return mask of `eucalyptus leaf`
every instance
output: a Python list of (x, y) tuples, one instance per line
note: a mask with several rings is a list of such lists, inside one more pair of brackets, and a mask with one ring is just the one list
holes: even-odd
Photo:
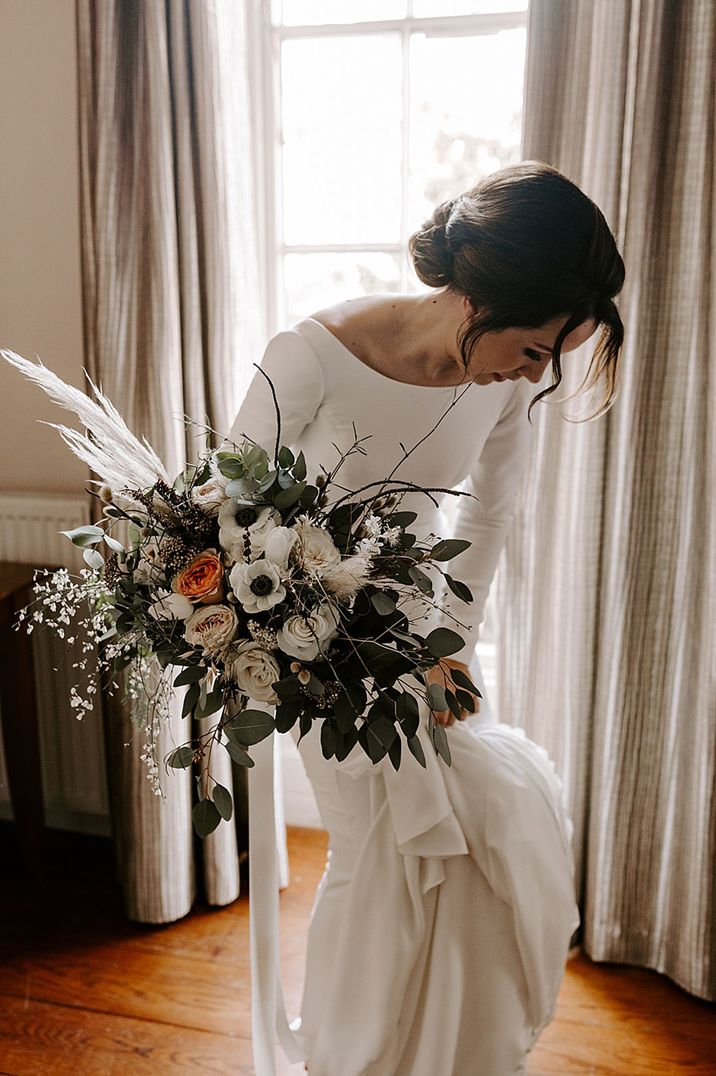
[(396, 736), (388, 751), (388, 755), (395, 770), (398, 772), (400, 765), (402, 749), (400, 737)]
[(427, 689), (427, 698), (429, 706), (433, 711), (440, 712), (446, 711), (448, 707), (445, 690), (442, 685), (435, 683), (431, 683)]
[(68, 537), (76, 545), (83, 547), (91, 546), (102, 540), (105, 535), (103, 528), (95, 525), (87, 524), (68, 530), (58, 532)]
[(436, 722), (432, 731), (432, 740), (437, 753), (442, 756), (447, 765), (451, 766), (451, 756), (449, 748), (448, 739), (444, 727)]
[(467, 585), (461, 581), (453, 578), (445, 572), (444, 577), (446, 582), (451, 591), (464, 602), (469, 603), (473, 601), (473, 597), (472, 593)]
[(459, 634), (449, 628), (437, 628), (430, 632), (426, 638), (426, 646), (432, 655), (439, 658), (447, 656), (455, 653), (462, 649), (464, 645), (464, 640)]
[(215, 687), (212, 691), (208, 692), (203, 700), (200, 697), (196, 710), (195, 716), (198, 718), (203, 718), (217, 711), (222, 707), (224, 700), (224, 694), (223, 687)]
[(307, 471), (304, 453), (301, 451), (296, 459), (292, 469), (295, 478), (302, 481), (306, 476)]
[(247, 746), (260, 742), (270, 735), (275, 731), (275, 720), (267, 711), (246, 709), (233, 716), (224, 726), (224, 730), (229, 737), (236, 740), (241, 744)]
[(277, 508), (282, 509), (288, 508), (297, 502), (306, 488), (307, 482), (304, 480), (278, 492), (274, 498), (274, 503)]
[(384, 616), (389, 615), (395, 611), (396, 607), (396, 602), (387, 594), (382, 591), (377, 591), (371, 595), (370, 601), (380, 616)]
[(184, 745), (175, 749), (170, 755), (168, 759), (168, 765), (174, 768), (188, 768), (192, 763), (194, 755), (193, 749), (190, 746)]
[(430, 553), (431, 559), (438, 561), (447, 561), (451, 560), (472, 545), (471, 541), (456, 539), (440, 540), (432, 549)]
[(224, 820), (228, 821), (232, 818), (233, 803), (231, 795), (228, 789), (222, 785), (217, 783), (214, 787), (212, 793), (213, 801), (219, 813)]
[(479, 698), (483, 698), (481, 694), (470, 678), (461, 669), (451, 667), (450, 672), (450, 676), (454, 683), (475, 695)]
[(111, 550), (117, 553), (120, 553), (125, 551), (121, 543), (108, 534), (104, 534), (104, 540), (105, 542)]
[(408, 570), (408, 574), (410, 578), (422, 592), (428, 597), (432, 597), (434, 594), (432, 582), (428, 576), (420, 569), (416, 565), (411, 565)]
[(411, 752), (423, 768), (426, 768), (426, 761), (421, 741), (417, 735), (414, 735), (406, 741)]
[(287, 469), (293, 465), (295, 461), (294, 453), (286, 446), (281, 446), (278, 455), (278, 462), (281, 467)]
[(199, 837), (203, 839), (209, 835), (220, 823), (221, 817), (214, 803), (208, 799), (204, 799), (197, 802), (192, 809), (192, 820), (196, 831)]
[(89, 548), (83, 548), (83, 558), (89, 566), (95, 569), (102, 569), (105, 563), (103, 558), (99, 552), (95, 549)]
[(202, 679), (206, 672), (206, 670), (202, 665), (187, 666), (182, 672), (177, 675), (173, 682), (173, 687), (179, 687), (194, 683)]
[(232, 760), (239, 765), (249, 768), (255, 765), (254, 761), (241, 745), (234, 740), (228, 739), (224, 745)]
[(335, 755), (337, 744), (337, 738), (336, 729), (332, 721), (326, 718), (322, 722), (321, 727), (320, 740), (322, 753), (324, 758), (329, 759)]
[(198, 683), (193, 683), (188, 689), (184, 698), (182, 706), (182, 711), (181, 716), (186, 717), (196, 706), (199, 700), (200, 694), (200, 689)]

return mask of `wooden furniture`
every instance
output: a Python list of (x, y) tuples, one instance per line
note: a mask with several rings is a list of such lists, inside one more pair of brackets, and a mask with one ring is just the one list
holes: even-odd
[(34, 680), (32, 636), (27, 634), (24, 624), (15, 630), (16, 613), (32, 600), (33, 572), (40, 566), (0, 561), (0, 719), (8, 784), (24, 871), (27, 877), (39, 882), (44, 881), (45, 861), (45, 825), (37, 705)]

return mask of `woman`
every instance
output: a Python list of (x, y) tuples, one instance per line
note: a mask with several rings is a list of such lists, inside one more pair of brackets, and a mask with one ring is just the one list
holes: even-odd
[[(493, 722), (485, 698), (479, 714), (438, 715), (450, 732), (451, 767), (436, 757), (421, 709), (426, 771), (406, 757), (396, 773), (386, 758), (374, 766), (358, 745), (342, 763), (322, 758), (318, 729), (301, 738), (292, 730), (329, 836), (328, 860), (316, 893), (309, 930), (301, 1017), (292, 1026), (311, 1076), (504, 1076), (524, 1070), (525, 1056), (551, 1018), (578, 914), (574, 899), (571, 826), (558, 776), (545, 752), (517, 729)], [(349, 457), (340, 477), (350, 489), (383, 477), (401, 460), (397, 476), (424, 486), (463, 487), (475, 496), (461, 498), (451, 523), (423, 497), (401, 506), (418, 510), (421, 531), (468, 538), (473, 544), (449, 569), (473, 591), (474, 604), (432, 614), (417, 630), (461, 622), (466, 646), (447, 663), (468, 670), (484, 696), (484, 685), (474, 647), (488, 591), (510, 521), (529, 444), (531, 407), (560, 383), (560, 358), (585, 342), (602, 327), (584, 388), (605, 380), (601, 414), (615, 398), (615, 373), (624, 330), (613, 300), (623, 285), (624, 265), (602, 213), (574, 184), (545, 163), (525, 162), (492, 174), (461, 196), (442, 205), (409, 242), (417, 276), (434, 290), (423, 294), (368, 296), (320, 310), (270, 340), (261, 364), (274, 382), (282, 415), (282, 441), (302, 450), (315, 471), (352, 442), (354, 422), (366, 453)], [(266, 381), (257, 373), (231, 430), (233, 440), (247, 435), (272, 450), (275, 436), (274, 411)], [(551, 389), (534, 393), (550, 361), (556, 376)]]

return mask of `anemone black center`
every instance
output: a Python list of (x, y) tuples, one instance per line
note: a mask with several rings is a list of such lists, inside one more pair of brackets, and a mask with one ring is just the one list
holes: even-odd
[(250, 584), (250, 589), (256, 596), (264, 596), (270, 594), (273, 589), (273, 582), (271, 578), (263, 575), (259, 575), (252, 580)]
[(237, 524), (242, 527), (247, 527), (253, 524), (257, 521), (258, 515), (256, 509), (250, 506), (241, 506), (236, 509), (235, 518)]

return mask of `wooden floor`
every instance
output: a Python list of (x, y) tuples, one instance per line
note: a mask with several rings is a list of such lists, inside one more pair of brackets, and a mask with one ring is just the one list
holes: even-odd
[[(52, 830), (53, 850), (47, 884), (31, 891), (19, 880), (11, 849), (0, 854), (0, 1072), (17, 1076), (158, 1076), (165, 1074), (252, 1074), (250, 1035), (250, 983), (247, 884), (237, 902), (220, 910), (198, 905), (183, 921), (159, 927), (128, 923), (124, 916), (120, 892), (115, 882), (109, 842), (85, 837), (79, 863), (62, 844), (71, 837)], [(682, 1073), (716, 1075), (716, 1007), (693, 998), (655, 972), (595, 963), (580, 955), (570, 959), (556, 1015), (530, 1056), (529, 1075), (602, 1074), (628, 1076)], [(282, 955), (285, 994), (290, 1020), (299, 1009), (305, 929), (325, 854), (326, 836), (322, 831), (290, 828), (291, 886), (281, 893)], [(287, 1066), (277, 1049), (277, 1070), (279, 1074), (302, 1073), (302, 1065)], [(5, 823), (0, 838), (12, 830)]]

